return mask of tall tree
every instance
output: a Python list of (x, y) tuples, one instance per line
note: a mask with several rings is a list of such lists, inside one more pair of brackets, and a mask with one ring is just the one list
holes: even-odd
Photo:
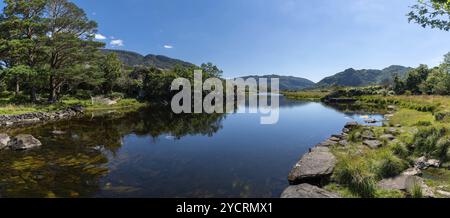
[(93, 40), (97, 26), (96, 22), (89, 20), (83, 10), (78, 7), (73, 3), (66, 0), (47, 0), (46, 11), (45, 16), (47, 20), (48, 31), (47, 36), (48, 36), (47, 45), (49, 47), (47, 55), (49, 62), (49, 88), (50, 90), (49, 101), (53, 102), (57, 101), (62, 86), (79, 73), (78, 69), (90, 69), (98, 60), (98, 49), (104, 46), (104, 44)]
[(408, 15), (410, 22), (415, 22), (423, 27), (427, 27), (436, 28), (443, 30), (448, 31), (450, 30), (450, 0), (417, 0), (417, 3), (415, 5), (411, 6), (412, 10)]
[(45, 0), (5, 0), (6, 5), (3, 11), (2, 17), (0, 19), (0, 59), (7, 68), (8, 76), (15, 80), (16, 95), (20, 90), (20, 82), (29, 82), (32, 87), (32, 101), (36, 100), (36, 91), (33, 82), (37, 72), (38, 64), (42, 62), (43, 53), (45, 48), (43, 37), (46, 31), (43, 15), (46, 2)]
[(110, 54), (106, 54), (100, 64), (100, 67), (104, 77), (103, 88), (103, 89), (107, 95), (113, 92), (113, 88), (114, 84), (120, 76), (121, 74), (122, 67), (122, 63), (118, 58), (117, 54), (115, 53), (108, 53)]

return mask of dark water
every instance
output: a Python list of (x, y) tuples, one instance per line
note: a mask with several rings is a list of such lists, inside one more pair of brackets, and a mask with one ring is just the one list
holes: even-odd
[[(0, 151), (0, 195), (4, 197), (243, 197), (278, 197), (287, 184), (287, 176), (291, 168), (308, 149), (331, 135), (340, 131), (345, 123), (353, 120), (362, 121), (365, 114), (345, 113), (320, 103), (281, 100), (280, 119), (277, 125), (260, 125), (260, 114), (198, 115), (173, 115), (168, 108), (149, 108), (127, 114), (115, 114), (100, 116), (86, 116), (85, 118), (38, 126), (8, 132), (12, 135), (19, 133), (30, 133), (42, 141), (44, 147), (26, 152)], [(64, 131), (62, 135), (52, 134), (53, 130)], [(381, 119), (378, 115), (372, 116)]]

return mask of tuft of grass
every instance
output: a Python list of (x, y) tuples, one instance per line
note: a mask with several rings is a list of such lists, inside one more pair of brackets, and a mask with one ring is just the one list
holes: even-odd
[(412, 187), (410, 191), (409, 189), (408, 191), (412, 198), (423, 198), (423, 191), (421, 186), (416, 182), (415, 182)]
[(353, 161), (350, 159), (345, 159), (338, 162), (334, 172), (333, 177), (337, 182), (341, 184), (346, 185), (351, 192), (356, 195), (363, 198), (371, 198), (375, 197), (376, 189), (375, 181), (372, 175), (368, 172), (367, 172), (363, 162), (357, 161)]

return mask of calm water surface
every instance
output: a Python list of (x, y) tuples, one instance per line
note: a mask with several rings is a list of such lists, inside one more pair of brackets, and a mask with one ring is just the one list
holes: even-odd
[[(149, 108), (123, 115), (88, 116), (84, 118), (11, 131), (10, 134), (29, 133), (40, 139), (44, 144), (42, 148), (25, 152), (0, 151), (0, 196), (7, 197), (205, 197), (278, 197), (287, 185), (287, 176), (291, 168), (308, 149), (335, 133), (339, 133), (345, 123), (354, 120), (362, 122), (365, 113), (345, 113), (321, 103), (290, 101), (281, 98), (280, 121), (275, 125), (260, 125), (260, 114), (194, 115), (174, 115), (166, 108)], [(65, 134), (52, 134), (54, 130), (63, 131)], [(382, 119), (380, 115), (371, 115), (375, 118)]]

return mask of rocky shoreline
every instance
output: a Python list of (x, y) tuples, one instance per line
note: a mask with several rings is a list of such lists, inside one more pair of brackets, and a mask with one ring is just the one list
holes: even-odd
[(0, 115), (0, 127), (10, 127), (26, 125), (35, 124), (34, 123), (55, 121), (72, 118), (83, 114), (85, 110), (83, 106), (74, 106), (64, 110), (53, 112), (38, 112), (28, 113), (17, 115)]
[[(383, 141), (387, 140), (390, 141), (396, 140), (394, 134), (400, 127), (395, 127), (389, 128), (387, 133), (377, 138), (371, 130), (366, 126), (361, 125), (356, 122), (348, 122), (345, 126), (340, 134), (331, 136), (330, 138), (318, 144), (302, 157), (298, 163), (292, 169), (288, 177), (290, 186), (283, 191), (281, 198), (338, 198), (342, 197), (338, 193), (334, 193), (322, 188), (331, 183), (333, 172), (337, 164), (337, 160), (335, 156), (331, 151), (331, 146), (341, 146), (345, 147), (349, 146), (349, 133), (358, 128), (363, 128), (362, 140), (362, 144), (372, 149), (377, 149), (383, 146)], [(396, 190), (406, 192), (417, 185), (423, 190), (423, 197), (431, 198), (435, 197), (433, 190), (425, 184), (424, 180), (420, 177), (423, 170), (430, 168), (438, 168), (442, 166), (439, 160), (429, 159), (422, 157), (415, 161), (414, 166), (395, 177), (382, 180), (378, 182), (377, 186), (382, 189), (387, 190)], [(390, 114), (385, 116), (388, 121)], [(437, 190), (436, 193), (442, 193)]]

